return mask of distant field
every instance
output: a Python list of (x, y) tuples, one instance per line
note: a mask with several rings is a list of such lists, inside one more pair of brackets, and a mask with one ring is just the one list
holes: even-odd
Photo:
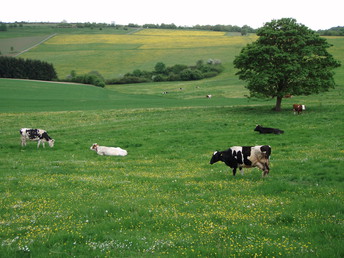
[(215, 32), (203, 32), (191, 31), (189, 34), (183, 31), (153, 30), (147, 30), (146, 29), (133, 34), (127, 35), (101, 34), (81, 34), (77, 35), (65, 34), (60, 34), (36, 48), (20, 56), (25, 58), (40, 59), (54, 64), (60, 78), (65, 78), (73, 70), (80, 74), (96, 70), (107, 78), (116, 78), (135, 69), (147, 70), (152, 71), (157, 62), (163, 62), (167, 65), (182, 64), (191, 65), (195, 64), (198, 60), (219, 59), (225, 64), (231, 63), (234, 54), (239, 52), (240, 48), (254, 39), (254, 36), (227, 36), (223, 33)]
[(41, 42), (50, 36), (48, 35), (42, 35), (42, 36), (22, 37), (17, 37), (14, 41), (13, 38), (4, 39), (0, 39), (0, 50), (2, 55), (13, 56), (14, 56), (27, 49)]

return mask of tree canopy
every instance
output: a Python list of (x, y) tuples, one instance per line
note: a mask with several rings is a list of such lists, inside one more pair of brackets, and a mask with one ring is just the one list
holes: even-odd
[(307, 95), (327, 91), (335, 86), (333, 69), (340, 66), (339, 61), (335, 60), (331, 54), (326, 50), (332, 46), (323, 38), (305, 26), (297, 23), (295, 19), (291, 18), (283, 18), (279, 20), (273, 20), (257, 30), (258, 39), (241, 50), (240, 55), (235, 57), (234, 62), (234, 67), (240, 70), (236, 74), (242, 80), (247, 82), (246, 88), (250, 91), (250, 97), (271, 98), (276, 98), (276, 103), (275, 110), (280, 112), (282, 99), (286, 94), (299, 95)]

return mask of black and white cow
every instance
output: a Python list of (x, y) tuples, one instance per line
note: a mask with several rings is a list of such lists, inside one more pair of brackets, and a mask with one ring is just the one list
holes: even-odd
[(257, 125), (255, 129), (254, 130), (254, 131), (258, 131), (261, 134), (271, 134), (269, 133), (278, 134), (283, 134), (284, 132), (285, 131), (275, 128), (273, 128), (263, 127), (259, 125)]
[(243, 175), (242, 168), (244, 167), (248, 168), (257, 167), (263, 171), (262, 174), (263, 177), (269, 173), (269, 160), (271, 153), (271, 147), (268, 145), (262, 145), (258, 146), (234, 146), (225, 151), (215, 151), (210, 161), (210, 165), (220, 161), (224, 162), (227, 166), (231, 167), (233, 172), (233, 176), (235, 176), (237, 167), (239, 168)]
[(39, 129), (26, 128), (22, 128), (20, 131), (21, 137), (21, 146), (26, 146), (26, 142), (27, 140), (38, 141), (37, 147), (38, 149), (41, 143), (42, 143), (44, 149), (45, 145), (45, 142), (48, 142), (49, 146), (51, 147), (55, 146), (54, 145), (55, 140), (50, 137), (45, 130)]

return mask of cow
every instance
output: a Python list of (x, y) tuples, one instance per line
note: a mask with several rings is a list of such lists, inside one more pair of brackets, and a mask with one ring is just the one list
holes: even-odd
[(282, 97), (284, 98), (292, 98), (294, 96), (290, 94), (287, 94)]
[(258, 146), (234, 146), (225, 151), (215, 151), (210, 161), (210, 165), (220, 161), (224, 162), (228, 166), (232, 168), (233, 176), (237, 175), (236, 174), (236, 169), (239, 168), (241, 173), (243, 174), (242, 168), (248, 168), (257, 167), (262, 170), (262, 178), (269, 174), (269, 160), (271, 153), (271, 147), (268, 145), (260, 145)]
[(99, 155), (114, 156), (125, 156), (127, 155), (127, 151), (118, 147), (111, 147), (101, 146), (96, 143), (95, 143), (89, 148), (92, 150), (97, 151), (95, 152)]
[(271, 128), (263, 127), (259, 125), (256, 125), (256, 129), (255, 127), (254, 131), (258, 131), (261, 134), (271, 134), (269, 133), (278, 134), (283, 134), (284, 132), (285, 131), (275, 128)]
[(45, 142), (48, 142), (49, 146), (51, 147), (55, 146), (54, 145), (55, 140), (50, 137), (45, 130), (39, 129), (26, 128), (22, 128), (20, 129), (21, 139), (21, 146), (26, 146), (26, 142), (27, 140), (38, 141), (37, 147), (38, 149), (40, 145), (42, 142), (43, 148), (45, 148)]
[(212, 95), (210, 94), (205, 96), (207, 97), (206, 98), (210, 99), (211, 97), (212, 99)]
[(305, 108), (306, 110), (305, 105), (299, 104), (293, 104), (293, 108), (294, 114), (301, 114), (303, 110), (304, 112)]

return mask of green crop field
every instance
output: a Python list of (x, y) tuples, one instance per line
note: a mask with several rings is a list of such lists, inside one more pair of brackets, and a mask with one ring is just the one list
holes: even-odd
[[(343, 125), (344, 101), (344, 68), (337, 69), (335, 79), (338, 86), (329, 92), (317, 95), (293, 97), (282, 101), (282, 111), (278, 113), (271, 111), (274, 101), (248, 100), (244, 96), (248, 92), (236, 77), (231, 61), (246, 43), (242, 42), (235, 45), (213, 47), (223, 54), (211, 57), (222, 59), (227, 69), (218, 77), (201, 81), (156, 83), (108, 86), (101, 88), (86, 85), (53, 83), (33, 81), (0, 79), (0, 203), (0, 257), (199, 257), (343, 257), (344, 218), (343, 165), (344, 160)], [(268, 144), (272, 146), (271, 169), (269, 177), (263, 178), (258, 168), (245, 169), (245, 174), (233, 177), (229, 167), (222, 163), (208, 164), (214, 150), (224, 150), (234, 145), (255, 145)], [(36, 148), (36, 142), (28, 142), (27, 147), (21, 147), (19, 131), (23, 127), (44, 128), (56, 142), (54, 148)], [(128, 157), (99, 156), (88, 148), (94, 143), (107, 146), (118, 146), (128, 150)], [(260, 135), (253, 131), (257, 123), (286, 131), (281, 135)], [(344, 63), (342, 38), (330, 38), (332, 54)], [(306, 104), (306, 111), (301, 115), (294, 115), (290, 108), (294, 102)], [(167, 63), (174, 62), (162, 54), (158, 60)], [(48, 43), (37, 49), (57, 50)], [(206, 99), (205, 94), (212, 94), (214, 98)], [(27, 53), (37, 55), (38, 51), (34, 50)], [(173, 46), (176, 54), (179, 46)]]
[(225, 64), (230, 63), (234, 53), (239, 51), (240, 47), (253, 40), (256, 36), (249, 36), (245, 37), (237, 36), (226, 36), (225, 33), (189, 31), (188, 34), (183, 31), (155, 30), (142, 30), (136, 33), (123, 35), (115, 34), (58, 34), (54, 37), (28, 52), (21, 55), (22, 58), (39, 59), (54, 64), (60, 79), (66, 78), (73, 69), (79, 74), (87, 73), (94, 70), (100, 72), (104, 77), (109, 79), (119, 77), (136, 69), (152, 71), (157, 62), (163, 62), (167, 65), (183, 64), (188, 65), (194, 65), (198, 60), (219, 59)]

